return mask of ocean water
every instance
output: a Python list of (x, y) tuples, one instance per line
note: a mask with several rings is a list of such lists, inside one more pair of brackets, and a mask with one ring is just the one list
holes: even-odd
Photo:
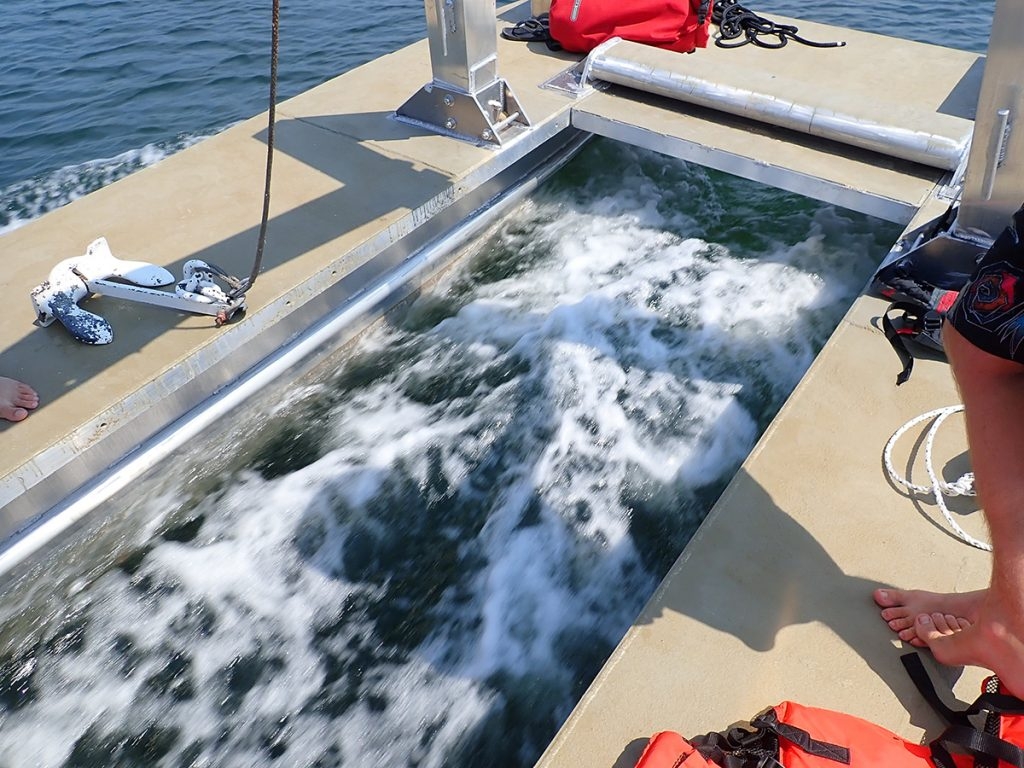
[[(309, 380), (295, 382), (278, 402), (253, 406), (251, 420), (223, 438), (237, 447), (229, 460), (185, 453), (114, 512), (91, 566), (70, 549), (33, 574), (30, 608), (6, 596), (0, 610), (0, 766), (530, 766), (538, 756), (811, 361), (899, 230), (883, 222), (602, 140), (593, 143), (526, 204), (480, 239), (442, 283)], [(184, 0), (173, 4), (146, 0), (8, 0), (0, 45), (11, 65), (0, 70), (0, 227), (12, 228), (263, 109), (269, 8)], [(283, 8), (282, 96), (293, 94), (423, 34), (420, 3), (305, 2)], [(762, 13), (798, 16), (983, 51), (992, 3), (836, 3), (776, 0), (755, 6)]]
[[(0, 78), (0, 232), (31, 219), (265, 109), (269, 63), (269, 3), (137, 0), (6, 0), (0, 43), (5, 60)], [(353, 0), (295, 0), (282, 4), (279, 96), (287, 98), (346, 70), (424, 36), (423, 3), (412, 0), (381, 0), (370, 8)], [(879, 0), (863, 3), (837, 3), (824, 0), (769, 0), (747, 4), (767, 17), (776, 14), (851, 27), (979, 52), (986, 48), (994, 0), (946, 0), (932, 3)]]

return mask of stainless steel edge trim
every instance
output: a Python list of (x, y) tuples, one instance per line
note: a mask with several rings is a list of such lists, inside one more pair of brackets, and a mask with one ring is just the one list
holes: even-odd
[[(90, 456), (73, 459), (46, 479), (59, 478), (60, 482), (39, 484), (78, 488), (57, 501), (41, 514), (24, 514), (21, 518), (5, 507), (0, 533), (0, 576), (5, 576), (18, 564), (76, 524), (97, 507), (162, 460), (209, 425), (309, 357), (337, 346), (340, 334), (350, 339), (355, 331), (343, 332), (359, 322), (365, 325), (399, 301), (433, 271), (442, 267), (454, 251), (522, 200), (582, 148), (591, 136), (566, 128), (490, 179), (476, 179), (476, 189), (437, 214), (403, 238), (308, 303), (307, 307), (262, 332), (261, 341), (271, 338), (277, 345), (275, 350), (229, 383), (205, 390), (214, 391), (139, 445), (124, 448), (122, 439), (92, 449), (123, 449), (116, 462), (78, 483), (74, 481), (103, 459)], [(201, 375), (181, 388), (208, 387), (210, 376)], [(291, 328), (302, 321), (306, 330), (298, 334)], [(320, 319), (310, 321), (307, 317), (315, 312)]]
[(896, 223), (906, 225), (917, 212), (919, 205), (868, 193), (844, 185), (790, 170), (784, 167), (772, 165), (692, 142), (612, 120), (586, 111), (585, 106), (573, 109), (573, 125), (588, 132), (647, 149), (727, 173)]

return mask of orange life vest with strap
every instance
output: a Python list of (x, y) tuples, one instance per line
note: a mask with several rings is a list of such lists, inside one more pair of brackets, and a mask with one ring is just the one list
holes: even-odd
[[(785, 701), (753, 718), (748, 726), (686, 739), (672, 730), (658, 733), (649, 740), (636, 768), (840, 768), (979, 768), (1024, 768), (1024, 701), (1000, 692), (996, 678), (986, 679), (982, 694), (971, 706), (953, 710), (941, 702), (916, 653), (903, 657), (903, 661), (923, 696), (950, 725), (937, 739), (925, 745), (911, 742), (884, 728), (854, 716)], [(980, 726), (973, 721), (985, 719)]]

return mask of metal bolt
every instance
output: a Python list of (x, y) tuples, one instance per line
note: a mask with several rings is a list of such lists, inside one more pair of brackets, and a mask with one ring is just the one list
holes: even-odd
[(492, 131), (488, 129), (484, 129), (481, 134), (481, 138), (485, 141), (491, 142), (494, 139)]
[(445, 122), (445, 128), (449, 130), (454, 130), (457, 125), (457, 121), (453, 118), (449, 117)]
[(443, 103), (449, 107), (453, 106), (455, 101), (453, 96), (447, 93), (443, 98)]

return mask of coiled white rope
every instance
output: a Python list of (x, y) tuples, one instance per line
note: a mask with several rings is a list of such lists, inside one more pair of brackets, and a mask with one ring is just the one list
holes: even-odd
[[(968, 472), (952, 483), (947, 483), (940, 478), (934, 467), (932, 456), (934, 440), (939, 427), (949, 416), (964, 411), (963, 404), (936, 409), (920, 415), (909, 421), (897, 430), (888, 441), (883, 452), (884, 464), (890, 478), (894, 483), (915, 494), (931, 494), (947, 522), (959, 538), (973, 546), (986, 551), (991, 551), (991, 545), (970, 535), (955, 521), (944, 500), (943, 496), (976, 496), (973, 472)], [(925, 466), (931, 485), (927, 486), (913, 484), (896, 471), (892, 461), (892, 452), (895, 444), (904, 434), (918, 424), (935, 419), (925, 436), (924, 449)]]

